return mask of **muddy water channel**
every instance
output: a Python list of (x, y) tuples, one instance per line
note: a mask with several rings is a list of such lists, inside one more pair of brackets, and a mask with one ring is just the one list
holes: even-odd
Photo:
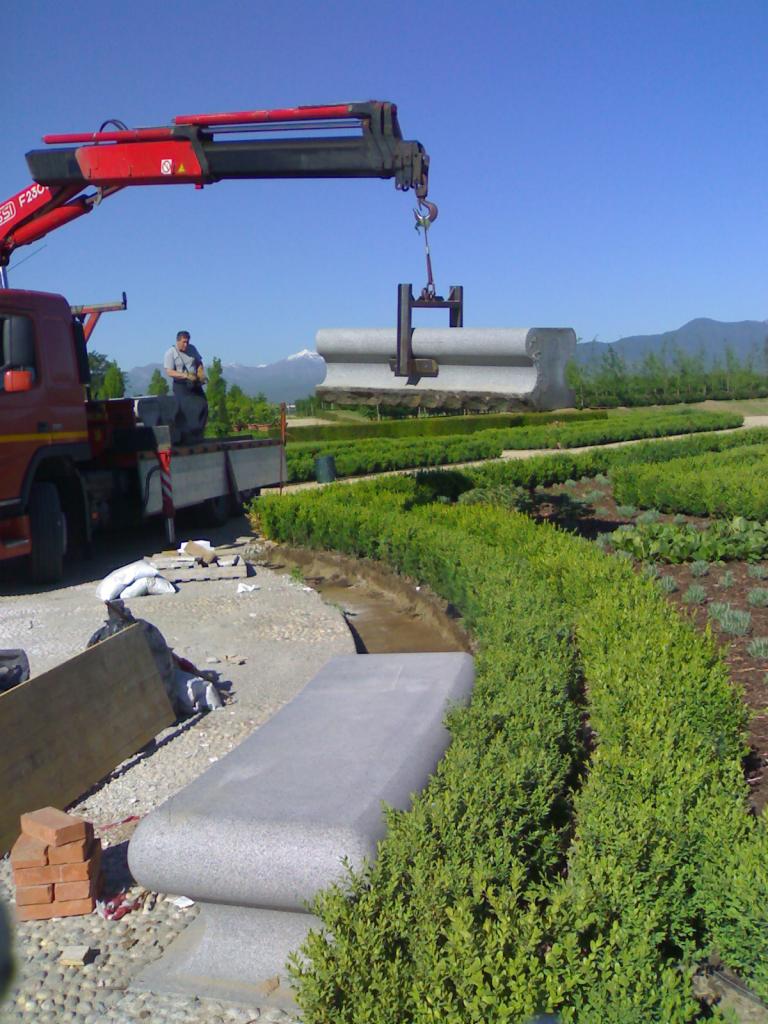
[(419, 588), (374, 562), (356, 559), (334, 553), (318, 552), (284, 546), (270, 548), (264, 563), (270, 569), (300, 575), (306, 584), (319, 592), (327, 602), (341, 608), (354, 639), (358, 653), (430, 652), (471, 651), (471, 644), (455, 609), (424, 588)]

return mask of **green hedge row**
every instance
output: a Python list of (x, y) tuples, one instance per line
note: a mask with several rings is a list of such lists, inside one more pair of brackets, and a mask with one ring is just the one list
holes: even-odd
[[(260, 499), (256, 507), (262, 527), (274, 539), (378, 558), (432, 587), (463, 611), (480, 648), (476, 694), (469, 709), (451, 715), (453, 742), (437, 774), (409, 814), (390, 814), (390, 829), (375, 865), (320, 896), (317, 906), (326, 930), (309, 938), (305, 965), (293, 964), (306, 1021), (413, 1022), (525, 1021), (536, 1011), (559, 1011), (564, 1022), (680, 1023), (700, 1019), (687, 972), (695, 959), (716, 947), (726, 963), (748, 976), (757, 990), (768, 995), (768, 971), (763, 955), (768, 899), (766, 824), (747, 815), (741, 762), (744, 709), (710, 640), (676, 618), (653, 586), (585, 541), (496, 508), (422, 503), (456, 491), (458, 474), (369, 482), (289, 497)], [(595, 748), (586, 773), (575, 724), (585, 713)]]
[(408, 419), (371, 422), (341, 423), (326, 426), (322, 425), (292, 426), (288, 422), (288, 442), (338, 441), (371, 438), (382, 438), (431, 437), (468, 434), (490, 429), (530, 426), (549, 423), (607, 419), (608, 413), (602, 410), (567, 410), (553, 413), (503, 413), (479, 415), (413, 417)]
[(545, 487), (571, 479), (614, 473), (615, 467), (647, 463), (652, 464), (663, 463), (704, 452), (723, 451), (768, 443), (768, 428), (757, 428), (728, 434), (705, 433), (677, 439), (659, 440), (616, 448), (597, 448), (587, 452), (537, 456), (519, 461), (492, 462), (485, 466), (472, 468), (466, 472), (478, 487), (505, 484), (530, 488)]
[(502, 451), (501, 441), (489, 432), (474, 435), (427, 439), (343, 442), (333, 445), (319, 443), (308, 446), (286, 446), (286, 457), (289, 481), (296, 482), (315, 479), (315, 460), (320, 454), (333, 455), (337, 474), (342, 477), (369, 474), (405, 468), (435, 466), (466, 461), (498, 458)]
[(511, 449), (570, 447), (586, 445), (601, 445), (613, 442), (727, 428), (740, 426), (744, 421), (740, 414), (684, 410), (677, 410), (672, 412), (641, 411), (629, 413), (598, 422), (517, 428), (513, 431), (498, 432), (502, 434), (504, 447)]
[(762, 521), (768, 519), (768, 488), (765, 483), (768, 472), (768, 445), (763, 444), (676, 460), (662, 466), (634, 465), (613, 469), (612, 476), (615, 497), (618, 502), (664, 511), (723, 518), (739, 516)]
[(628, 439), (654, 437), (686, 432), (714, 430), (741, 424), (742, 417), (730, 414), (682, 411), (674, 413), (635, 413), (614, 417), (600, 424), (580, 423), (552, 426), (481, 431), (473, 435), (428, 439), (369, 439), (331, 443), (319, 441), (288, 445), (286, 451), (289, 482), (300, 482), (315, 478), (315, 460), (321, 455), (333, 455), (338, 476), (362, 475), (396, 469), (432, 466), (498, 457), (504, 448), (516, 448), (597, 445)]

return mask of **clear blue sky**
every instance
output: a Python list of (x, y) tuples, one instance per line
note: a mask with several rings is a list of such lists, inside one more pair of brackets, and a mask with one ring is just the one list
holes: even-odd
[[(5, 0), (2, 17), (0, 200), (29, 182), (24, 155), (46, 133), (95, 130), (110, 116), (133, 126), (169, 124), (175, 114), (377, 99), (397, 102), (404, 135), (422, 142), (431, 156), (431, 194), (441, 209), (431, 237), (437, 287), (464, 284), (467, 326), (572, 326), (585, 341), (667, 330), (698, 316), (732, 320), (768, 318), (766, 62), (768, 7), (764, 0), (697, 2), (424, 0), (421, 4), (252, 0), (109, 1), (82, 8), (56, 0)], [(129, 310), (103, 319), (92, 342), (127, 368), (159, 359), (179, 328), (188, 328), (204, 356), (248, 364), (267, 362), (313, 345), (318, 327), (394, 325), (397, 281), (424, 285), (423, 246), (413, 227), (412, 199), (384, 181), (222, 182), (210, 188), (133, 189), (117, 195), (87, 217), (48, 236), (44, 250), (22, 264), (35, 245), (18, 251), (9, 271), (11, 286), (59, 291), (74, 303), (110, 300), (128, 292)]]

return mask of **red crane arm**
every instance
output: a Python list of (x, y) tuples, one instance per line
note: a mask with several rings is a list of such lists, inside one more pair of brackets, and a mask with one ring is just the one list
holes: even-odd
[[(199, 187), (227, 179), (276, 178), (394, 178), (398, 189), (414, 188), (420, 200), (427, 196), (429, 158), (420, 143), (402, 139), (395, 104), (379, 101), (325, 106), (178, 116), (166, 127), (129, 129), (121, 126), (92, 133), (44, 136), (44, 143), (62, 148), (30, 151), (27, 161), (34, 183), (0, 205), (0, 266), (6, 266), (14, 249), (37, 240), (51, 231), (87, 213), (105, 197), (127, 186), (189, 184)], [(308, 132), (337, 127), (348, 134), (340, 136), (308, 136)], [(298, 137), (276, 138), (281, 131), (301, 132)], [(241, 137), (266, 132), (270, 137), (246, 138)], [(90, 185), (98, 191), (82, 194)], [(356, 136), (348, 133), (353, 128), (360, 130)]]

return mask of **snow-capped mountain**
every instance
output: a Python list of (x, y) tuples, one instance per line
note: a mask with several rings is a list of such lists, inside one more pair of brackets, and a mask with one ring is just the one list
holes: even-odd
[[(325, 377), (325, 362), (318, 353), (306, 349), (273, 363), (250, 366), (239, 364), (222, 364), (224, 379), (231, 385), (236, 384), (248, 395), (264, 393), (270, 402), (293, 402), (298, 398), (303, 398), (312, 394), (314, 389)], [(128, 371), (126, 375), (129, 393), (136, 395), (146, 393), (150, 380), (155, 369), (162, 369), (161, 363), (152, 363)]]

